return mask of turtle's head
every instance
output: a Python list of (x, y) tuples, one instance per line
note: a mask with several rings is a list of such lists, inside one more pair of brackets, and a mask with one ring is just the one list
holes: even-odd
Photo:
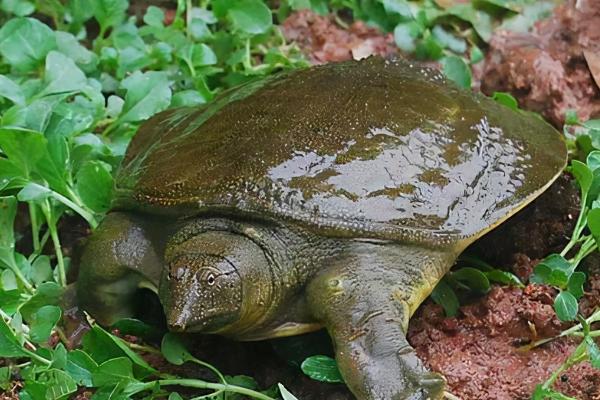
[(226, 231), (203, 231), (185, 239), (168, 245), (165, 258), (166, 264), (160, 284), (159, 295), (166, 315), (169, 328), (175, 331), (217, 333), (235, 336), (254, 324), (265, 313), (263, 311), (271, 295), (270, 268), (269, 263), (262, 248), (243, 234)]

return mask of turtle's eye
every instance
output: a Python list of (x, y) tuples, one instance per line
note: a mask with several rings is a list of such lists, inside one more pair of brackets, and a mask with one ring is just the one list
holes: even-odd
[(213, 273), (209, 273), (206, 279), (207, 284), (210, 286), (214, 285), (216, 279)]
[(220, 275), (213, 272), (215, 271), (211, 269), (209, 270), (205, 270), (201, 272), (200, 277), (200, 281), (205, 283), (208, 286), (212, 286), (216, 284), (217, 278)]

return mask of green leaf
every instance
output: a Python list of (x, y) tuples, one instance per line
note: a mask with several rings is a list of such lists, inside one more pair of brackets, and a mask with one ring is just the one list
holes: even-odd
[(42, 307), (33, 313), (31, 315), (28, 321), (30, 326), (30, 334), (31, 340), (35, 343), (42, 343), (47, 341), (54, 327), (61, 317), (61, 310), (58, 306), (47, 305)]
[(48, 52), (56, 48), (54, 33), (49, 27), (38, 20), (33, 18), (14, 18), (3, 24), (2, 28), (0, 28), (0, 53), (6, 62), (19, 71), (28, 72), (33, 70), (40, 66)]
[(76, 190), (86, 206), (99, 213), (107, 212), (110, 207), (113, 191), (113, 178), (110, 172), (110, 166), (100, 161), (88, 161), (78, 171), (76, 177)]
[(45, 399), (61, 400), (66, 399), (78, 389), (75, 380), (65, 372), (58, 369), (53, 368), (43, 372), (36, 381), (45, 385)]
[(515, 275), (509, 272), (496, 269), (491, 270), (483, 272), (486, 276), (491, 282), (495, 282), (507, 285), (513, 285), (519, 287), (524, 287), (524, 285), (519, 278)]
[(175, 365), (181, 365), (188, 361), (194, 361), (195, 357), (192, 356), (181, 342), (179, 338), (175, 334), (168, 332), (170, 333), (165, 334), (162, 340), (161, 347), (161, 351), (166, 360), (171, 363)]
[(52, 190), (44, 186), (40, 185), (36, 183), (29, 183), (17, 194), (17, 198), (22, 202), (33, 201), (38, 201), (46, 199), (52, 196)]
[(389, 13), (396, 13), (406, 18), (413, 18), (413, 14), (409, 3), (405, 0), (383, 0), (382, 2), (385, 10)]
[(301, 368), (304, 373), (311, 378), (318, 381), (332, 383), (342, 383), (343, 379), (337, 365), (336, 361), (330, 357), (322, 355), (316, 355), (307, 358), (301, 363)]
[(77, 66), (74, 61), (61, 53), (54, 51), (50, 51), (46, 59), (44, 82), (46, 83), (46, 87), (39, 93), (39, 96), (45, 96), (55, 94), (77, 92), (83, 90), (87, 83), (87, 80), (84, 74)]
[(597, 244), (600, 243), (600, 208), (594, 208), (589, 210), (587, 214), (587, 225), (593, 237)]
[(443, 67), (443, 71), (446, 76), (452, 81), (462, 88), (469, 89), (471, 86), (471, 72), (470, 68), (466, 62), (460, 57), (456, 56), (445, 56), (441, 61)]
[(443, 47), (447, 48), (456, 53), (460, 54), (465, 53), (467, 49), (467, 45), (464, 39), (460, 38), (444, 29), (441, 25), (436, 25), (432, 30), (432, 34), (436, 39)]
[(532, 400), (577, 400), (571, 397), (566, 396), (559, 392), (557, 392), (552, 389), (547, 389), (542, 386), (542, 384), (538, 384), (535, 389), (532, 395)]
[(472, 45), (470, 52), (470, 61), (472, 65), (481, 62), (484, 58), (484, 54), (481, 49), (477, 46), (476, 45)]
[(452, 15), (471, 24), (483, 41), (488, 42), (492, 36), (492, 25), (491, 16), (486, 12), (475, 9), (472, 3), (466, 3), (464, 4), (456, 4), (450, 7), (446, 11), (447, 14)]
[(92, 374), (92, 382), (94, 387), (113, 386), (122, 382), (129, 382), (135, 380), (133, 373), (132, 363), (130, 359), (126, 357), (117, 357), (119, 358), (110, 359), (99, 365), (97, 369)]
[(6, 391), (11, 387), (12, 387), (12, 374), (11, 372), (12, 368), (10, 367), (0, 367), (0, 389)]
[(402, 50), (408, 53), (414, 52), (416, 47), (415, 40), (422, 34), (422, 28), (417, 22), (413, 21), (407, 22), (402, 22), (397, 25), (394, 29), (394, 39), (397, 46)]
[(589, 359), (590, 357), (590, 362), (595, 369), (600, 369), (600, 350), (592, 337), (586, 334), (585, 339), (586, 345), (586, 349)]
[(532, 283), (555, 285), (563, 289), (566, 285), (569, 278), (573, 272), (573, 266), (562, 256), (558, 254), (551, 254), (541, 261), (535, 266), (533, 275), (529, 278)]
[(262, 0), (236, 0), (229, 6), (228, 15), (232, 22), (234, 28), (240, 31), (251, 35), (264, 33), (270, 29), (272, 25), (272, 19), (271, 10), (266, 6)]
[(29, 15), (35, 11), (35, 5), (29, 1), (25, 0), (2, 0), (0, 3), (0, 9), (8, 14), (13, 14), (21, 17)]
[(488, 279), (484, 273), (478, 269), (470, 267), (463, 267), (451, 273), (451, 277), (465, 284), (472, 290), (482, 293), (486, 293), (490, 288), (490, 284)]
[(593, 179), (593, 174), (590, 168), (585, 164), (577, 160), (573, 160), (571, 163), (571, 167), (570, 171), (574, 176), (579, 184), (583, 195), (587, 194), (591, 186)]
[(446, 279), (442, 279), (435, 287), (431, 294), (431, 298), (439, 305), (443, 307), (447, 316), (451, 317), (457, 315), (460, 306), (458, 298), (451, 286), (447, 283)]
[(600, 168), (600, 151), (596, 150), (595, 150), (591, 152), (590, 152), (587, 157), (586, 159), (586, 163), (590, 170), (594, 171), (599, 168)]
[(124, 20), (129, 4), (128, 0), (96, 0), (93, 15), (99, 23), (102, 34), (107, 28), (115, 26), (122, 22)]
[(75, 36), (68, 32), (56, 31), (55, 34), (58, 51), (64, 54), (75, 62), (80, 69), (89, 74), (96, 72), (98, 61), (98, 56), (80, 43)]
[(8, 99), (15, 104), (23, 106), (25, 105), (25, 97), (21, 87), (4, 75), (0, 75), (0, 96)]
[(34, 295), (21, 306), (20, 310), (23, 316), (26, 320), (30, 319), (32, 314), (34, 313), (42, 307), (48, 305), (58, 305), (62, 296), (64, 290), (61, 286), (54, 282), (45, 282), (39, 285)]
[(147, 25), (159, 28), (163, 28), (164, 24), (165, 15), (162, 9), (151, 4), (147, 9), (145, 14), (143, 20)]
[(108, 360), (123, 356), (127, 356), (133, 363), (133, 370), (136, 377), (142, 378), (158, 372), (148, 364), (145, 360), (132, 350), (129, 347), (123, 340), (109, 333), (97, 325), (93, 325), (91, 330), (86, 333), (83, 339), (83, 350), (87, 352), (97, 363), (102, 363)]
[(517, 101), (511, 94), (503, 92), (494, 92), (492, 96), (492, 99), (501, 104), (511, 109), (516, 111), (520, 108), (518, 108), (518, 103)]
[(22, 348), (19, 341), (11, 329), (4, 320), (3, 318), (0, 318), (0, 357), (5, 357), (10, 358), (26, 356), (27, 352)]
[(440, 59), (443, 55), (443, 48), (438, 42), (431, 34), (426, 31), (423, 40), (417, 44), (415, 51), (415, 55), (417, 59), (424, 60), (436, 60)]
[(206, 22), (199, 18), (193, 18), (190, 25), (190, 32), (194, 40), (199, 41), (204, 41), (212, 37), (212, 33), (209, 28)]
[(280, 392), (280, 394), (283, 400), (298, 400), (295, 396), (288, 391), (281, 383), (278, 383), (278, 387)]
[(6, 266), (14, 265), (14, 248), (15, 244), (14, 231), (14, 222), (16, 214), (17, 204), (17, 199), (13, 196), (6, 197), (0, 197), (0, 266), (3, 262)]
[(584, 126), (589, 129), (600, 129), (600, 119), (590, 119), (582, 123)]
[(558, 317), (562, 321), (571, 321), (575, 319), (577, 315), (578, 309), (578, 305), (577, 300), (572, 294), (567, 291), (561, 291), (556, 298), (554, 302), (554, 309)]
[(158, 336), (159, 339), (162, 335), (162, 332), (156, 327), (148, 324), (140, 320), (132, 318), (125, 318), (119, 320), (111, 326), (111, 330), (116, 329), (122, 334), (135, 336), (144, 339), (154, 338)]
[(89, 387), (93, 387), (92, 378), (92, 374), (98, 369), (98, 364), (85, 352), (79, 349), (77, 349), (68, 353), (67, 358), (66, 372), (75, 380), (78, 385)]
[(51, 356), (52, 362), (51, 366), (58, 369), (63, 370), (66, 368), (67, 360), (67, 350), (63, 343), (58, 343), (51, 351)]
[(127, 90), (124, 106), (118, 121), (123, 122), (135, 122), (147, 119), (154, 114), (167, 108), (171, 99), (171, 91), (166, 72), (157, 72), (153, 71), (142, 73), (137, 71), (122, 82), (122, 86)]
[(586, 280), (586, 275), (582, 272), (574, 272), (569, 278), (567, 286), (567, 290), (577, 299), (581, 298), (584, 293), (583, 286)]
[(188, 106), (186, 107), (194, 106), (206, 103), (207, 99), (201, 95), (199, 91), (193, 90), (184, 90), (178, 92), (173, 95), (170, 106), (172, 108), (177, 107)]
[(0, 148), (14, 165), (21, 169), (23, 176), (28, 177), (35, 168), (36, 163), (39, 161), (46, 151), (46, 140), (41, 133), (29, 130), (18, 128), (0, 128)]

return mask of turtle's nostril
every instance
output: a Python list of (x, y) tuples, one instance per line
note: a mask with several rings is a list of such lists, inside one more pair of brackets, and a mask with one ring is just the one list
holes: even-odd
[(177, 332), (184, 332), (186, 328), (186, 323), (185, 319), (180, 316), (180, 317), (173, 318), (169, 318), (168, 323), (167, 321), (168, 328), (170, 331)]

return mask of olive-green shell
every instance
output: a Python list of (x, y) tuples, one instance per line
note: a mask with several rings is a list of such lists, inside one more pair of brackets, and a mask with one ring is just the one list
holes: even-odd
[(541, 119), (508, 109), (487, 98), (457, 88), (446, 82), (438, 72), (405, 62), (370, 58), (363, 61), (332, 64), (284, 73), (225, 92), (207, 106), (170, 110), (157, 115), (143, 125), (129, 147), (118, 177), (117, 208), (127, 208), (162, 214), (189, 215), (203, 212), (245, 214), (296, 221), (323, 234), (453, 243), (464, 238), (475, 238), (511, 215), (543, 191), (566, 165), (566, 147), (561, 135)]

